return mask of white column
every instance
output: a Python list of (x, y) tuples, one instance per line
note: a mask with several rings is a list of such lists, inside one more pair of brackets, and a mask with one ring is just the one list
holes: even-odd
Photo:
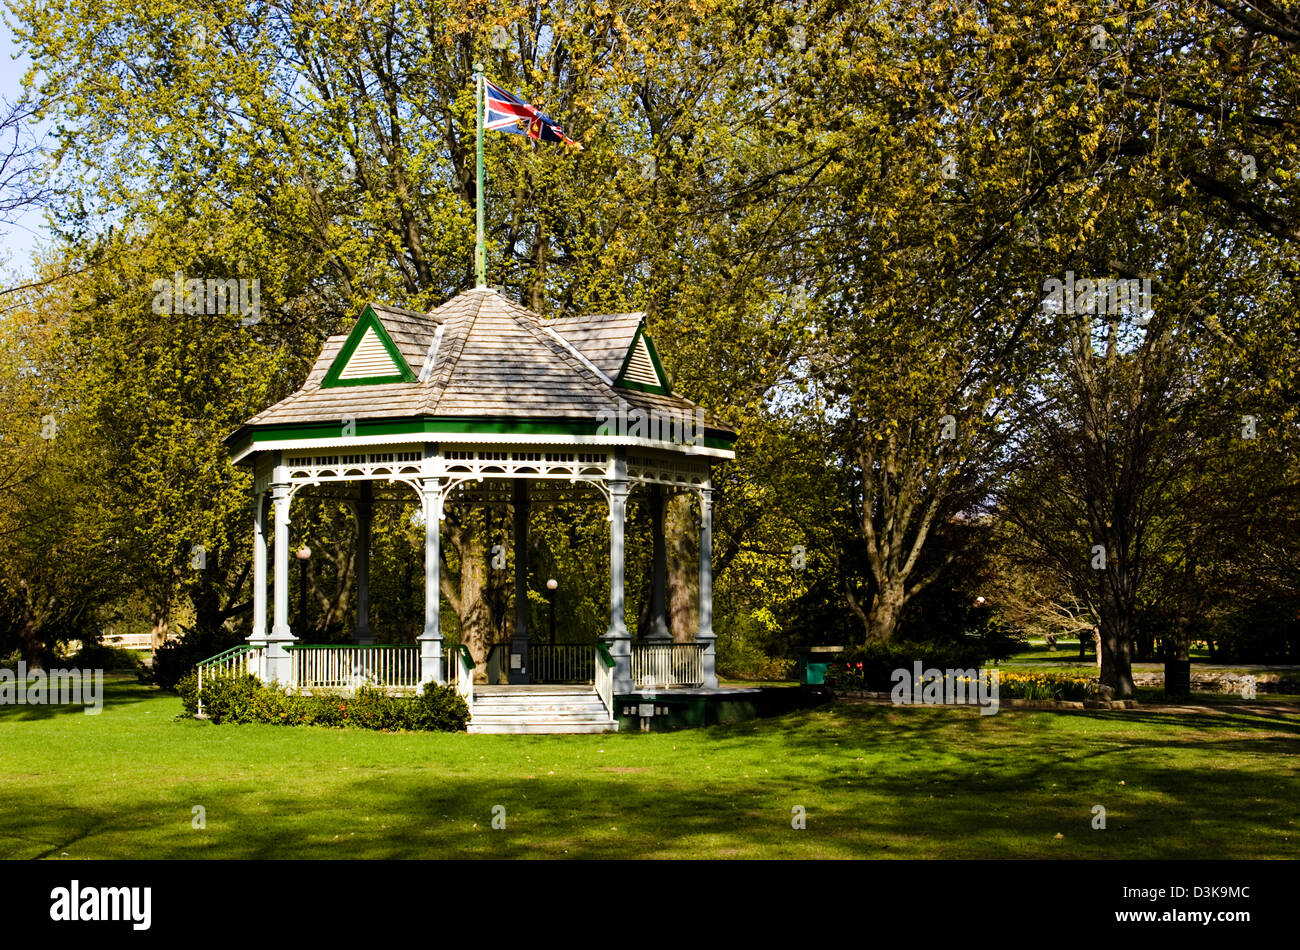
[[(259, 491), (254, 494), (254, 510), (252, 595), (253, 607), (252, 630), (249, 640), (250, 646), (256, 649), (265, 648), (267, 641), (267, 593), (268, 575), (265, 510), (266, 506), (266, 492)], [(264, 677), (264, 671), (260, 662), (257, 668), (259, 677)]]
[(357, 533), (355, 563), (357, 590), (357, 609), (355, 633), (353, 639), (356, 644), (374, 644), (374, 637), (369, 624), (369, 563), (371, 528), (373, 516), (373, 497), (372, 482), (362, 481), (360, 487), (360, 496), (356, 508)]
[(265, 667), (267, 679), (291, 686), (291, 659), (286, 647), (296, 640), (290, 629), (288, 621), (289, 568), (290, 485), (284, 478), (286, 473), (282, 466), (277, 466), (274, 481), (271, 486), (274, 520), (273, 567), (274, 622), (268, 638)]
[(446, 683), (443, 661), (443, 636), (440, 631), (440, 526), (443, 502), (442, 480), (437, 477), (426, 477), (420, 482), (425, 524), (425, 626), (418, 639), (420, 646), (420, 687), (431, 681), (441, 684)]
[[(509, 684), (525, 684), (531, 682), (529, 650), (528, 609), (527, 595), (529, 502), (527, 480), (520, 478), (513, 483), (513, 538), (515, 561), (514, 592), (515, 596), (515, 622), (510, 651), (508, 678)], [(519, 668), (515, 666), (514, 656), (519, 656)]]
[(716, 636), (713, 630), (712, 617), (712, 569), (711, 560), (712, 538), (712, 499), (713, 491), (710, 486), (699, 489), (700, 502), (699, 571), (699, 629), (695, 640), (702, 646), (703, 685), (707, 688), (717, 688), (718, 682), (716, 671)]
[(631, 640), (625, 621), (624, 567), (625, 555), (625, 525), (628, 488), (625, 449), (615, 449), (608, 486), (610, 497), (610, 624), (603, 638), (608, 643), (611, 656), (615, 663), (613, 688), (616, 694), (630, 692), (634, 688), (631, 673)]

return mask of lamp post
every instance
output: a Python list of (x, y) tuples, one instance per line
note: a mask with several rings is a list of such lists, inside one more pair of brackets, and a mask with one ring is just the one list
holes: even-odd
[(558, 587), (557, 579), (551, 578), (546, 583), (549, 608), (550, 643), (554, 646), (556, 641), (555, 628), (555, 592)]
[(308, 561), (312, 554), (311, 549), (305, 545), (296, 551), (296, 557), (300, 563), (300, 587), (299, 622), (304, 632), (306, 628), (307, 598), (307, 575)]

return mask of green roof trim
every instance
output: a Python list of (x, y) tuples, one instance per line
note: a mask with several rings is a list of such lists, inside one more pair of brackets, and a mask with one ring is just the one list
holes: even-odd
[[(415, 383), (417, 379), (384, 326), (370, 305), (367, 304), (320, 385), (322, 389), (338, 387), (392, 383)], [(369, 329), (373, 329), (380, 342), (399, 370), (399, 374), (352, 379), (341, 379), (340, 375), (347, 366), (354, 352)]]
[[(367, 436), (404, 436), (469, 434), (556, 435), (595, 436), (601, 427), (600, 421), (567, 421), (506, 418), (433, 417), (413, 418), (400, 419), (356, 420), (354, 429), (345, 437), (343, 430), (347, 424), (342, 421), (325, 423), (284, 424), (249, 427), (231, 437), (227, 442), (233, 454), (238, 454), (248, 447), (263, 443), (284, 440), (320, 440)], [(734, 439), (706, 433), (703, 440), (704, 447), (731, 450)]]
[[(638, 329), (629, 347), (619, 371), (614, 380), (614, 386), (660, 395), (673, 395), (667, 384), (667, 376), (660, 361), (652, 340), (646, 332), (643, 322)], [(644, 338), (653, 368), (660, 382), (658, 387), (630, 380), (624, 378), (639, 342)]]

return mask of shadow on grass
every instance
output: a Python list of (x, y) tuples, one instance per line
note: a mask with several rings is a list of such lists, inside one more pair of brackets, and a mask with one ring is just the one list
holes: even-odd
[[(240, 727), (207, 727), (232, 745), (231, 772), (142, 786), (114, 800), (75, 807), (52, 785), (0, 786), (0, 851), (23, 856), (324, 858), (1015, 857), (1293, 857), (1296, 822), (1295, 773), (1276, 757), (1296, 752), (1296, 724), (1264, 722), (1253, 716), (1173, 716), (1116, 711), (979, 716), (974, 711), (838, 706), (686, 733), (616, 737), (553, 737), (555, 745), (504, 737), (428, 736), (428, 760), (400, 768), (386, 743), (353, 743), (341, 732), (337, 748), (293, 758), (297, 729), (283, 728), (283, 760), (268, 757), (255, 769)], [(522, 754), (566, 760), (558, 777)], [(1107, 831), (1090, 828), (1095, 804), (1108, 810)], [(192, 828), (191, 809), (205, 805), (207, 828)], [(795, 807), (806, 809), (807, 828), (791, 828)]]
[[(84, 702), (25, 704), (0, 704), (0, 723), (47, 720), (69, 715), (99, 715), (112, 710), (120, 710), (165, 694), (156, 687), (140, 683), (133, 673), (105, 672), (99, 712), (87, 712), (88, 705)], [(82, 696), (87, 696), (83, 688)], [(47, 689), (46, 697), (51, 693)]]

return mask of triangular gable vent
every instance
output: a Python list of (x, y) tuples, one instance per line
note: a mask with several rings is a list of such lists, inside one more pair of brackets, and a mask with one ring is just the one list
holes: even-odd
[(349, 360), (339, 375), (339, 379), (348, 380), (399, 375), (400, 369), (386, 349), (373, 327), (369, 327), (365, 332)]
[(372, 310), (367, 307), (334, 361), (321, 384), (323, 388), (390, 382), (415, 382), (416, 378), (382, 324)]
[(644, 335), (638, 339), (623, 375), (623, 379), (643, 384), (657, 387), (662, 385), (650, 356)]
[(637, 334), (625, 358), (623, 366), (616, 380), (616, 385), (639, 390), (667, 394), (670, 390), (653, 344), (642, 328)]

